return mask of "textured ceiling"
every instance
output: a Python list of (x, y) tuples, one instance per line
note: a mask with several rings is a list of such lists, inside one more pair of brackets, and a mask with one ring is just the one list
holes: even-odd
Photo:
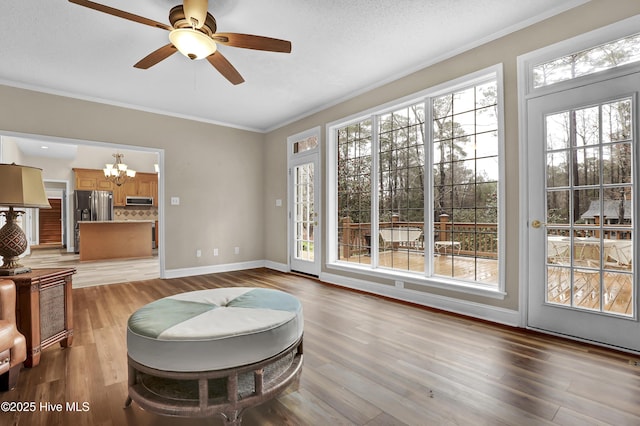
[[(220, 46), (220, 50), (245, 79), (245, 83), (234, 87), (206, 61), (191, 61), (178, 53), (147, 70), (134, 69), (133, 64), (168, 41), (168, 32), (108, 15), (60, 0), (13, 0), (0, 3), (0, 83), (204, 121), (260, 131), (270, 130), (368, 89), (400, 77), (445, 57), (585, 2), (578, 0), (209, 0), (209, 10), (217, 19), (218, 31), (246, 33), (291, 40), (292, 54), (273, 53)], [(101, 0), (100, 3), (168, 24), (168, 11), (181, 0)]]

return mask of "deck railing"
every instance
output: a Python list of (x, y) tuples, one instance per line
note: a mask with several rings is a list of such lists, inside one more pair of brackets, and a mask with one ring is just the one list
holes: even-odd
[[(460, 243), (459, 254), (491, 258), (497, 258), (497, 223), (462, 223), (450, 222), (447, 215), (442, 215), (439, 222), (434, 222), (434, 241), (455, 241)], [(357, 223), (351, 222), (350, 217), (341, 219), (341, 226), (339, 232), (339, 239), (341, 258), (348, 258), (354, 255), (363, 254), (370, 254), (371, 248), (371, 223)], [(380, 222), (378, 226), (379, 230), (388, 229), (417, 228), (424, 229), (424, 222), (401, 221), (394, 216), (390, 222)], [(412, 241), (395, 241), (391, 246), (394, 250), (401, 249), (424, 251), (424, 231), (420, 238)], [(390, 247), (379, 237), (379, 247)], [(454, 252), (458, 253), (457, 247)]]
[[(574, 229), (573, 234), (577, 237), (592, 237), (599, 238), (601, 234), (604, 239), (621, 240), (631, 240), (632, 232), (630, 225), (606, 225), (606, 228), (600, 229), (599, 225), (590, 224), (592, 225), (579, 225), (579, 228)], [(567, 227), (565, 228), (553, 228), (548, 230), (548, 235), (569, 236), (571, 230)]]
[[(452, 250), (461, 255), (497, 259), (498, 245), (497, 223), (475, 223), (449, 222), (449, 215), (440, 215), (440, 220), (434, 223), (434, 243), (438, 241), (454, 241), (460, 243), (459, 249), (453, 246), (446, 247), (447, 253)], [(351, 222), (350, 217), (342, 218), (339, 234), (340, 259), (347, 259), (355, 255), (370, 254), (372, 245), (371, 238), (371, 223), (359, 223)], [(631, 239), (631, 228), (627, 225), (608, 225), (602, 230), (598, 224), (581, 225), (574, 232), (575, 236), (581, 237), (588, 236), (600, 237), (601, 233), (604, 239)], [(394, 250), (402, 249), (420, 251), (424, 251), (424, 233), (415, 241), (397, 241), (390, 245), (385, 243), (378, 235), (379, 247), (386, 250), (390, 247)], [(424, 222), (400, 221), (398, 217), (394, 216), (391, 221), (378, 223), (379, 230), (391, 228), (419, 228), (424, 230)], [(571, 231), (567, 228), (560, 228), (563, 224), (554, 224), (557, 228), (549, 229), (548, 234), (553, 235), (567, 235)]]

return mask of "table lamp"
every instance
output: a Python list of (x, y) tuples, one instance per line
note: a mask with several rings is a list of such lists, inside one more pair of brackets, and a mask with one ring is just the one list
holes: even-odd
[(22, 211), (15, 211), (13, 207), (22, 208), (51, 208), (45, 192), (41, 169), (32, 167), (18, 165), (14, 164), (0, 164), (0, 207), (9, 207), (8, 211), (0, 212), (6, 219), (6, 223), (0, 230), (0, 255), (3, 259), (3, 263), (0, 267), (0, 276), (13, 275), (30, 272), (30, 268), (22, 266), (19, 262), (19, 256), (27, 250), (28, 242), (26, 236), (17, 222), (17, 218), (26, 212)]

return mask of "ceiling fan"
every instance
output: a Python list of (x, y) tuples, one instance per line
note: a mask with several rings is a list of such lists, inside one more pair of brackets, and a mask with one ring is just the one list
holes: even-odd
[(69, 2), (128, 20), (169, 31), (170, 43), (154, 51), (133, 66), (137, 68), (147, 69), (179, 51), (192, 60), (205, 59), (214, 67), (228, 80), (235, 85), (242, 83), (244, 79), (233, 66), (217, 49), (217, 43), (234, 47), (276, 52), (291, 53), (291, 45), (289, 41), (255, 35), (236, 33), (217, 33), (216, 19), (208, 11), (208, 0), (183, 0), (183, 4), (173, 7), (168, 14), (171, 25), (165, 24), (108, 6), (86, 0), (69, 0)]

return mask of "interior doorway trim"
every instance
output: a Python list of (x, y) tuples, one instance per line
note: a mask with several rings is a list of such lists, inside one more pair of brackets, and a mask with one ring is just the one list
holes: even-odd
[[(0, 162), (6, 161), (3, 157), (2, 140), (2, 136), (37, 140), (45, 142), (56, 143), (81, 146), (79, 145), (107, 148), (116, 150), (120, 149), (158, 154), (158, 242), (159, 278), (167, 278), (165, 263), (165, 201), (165, 182), (164, 178), (165, 158), (165, 150), (160, 148), (102, 142), (34, 134), (6, 131), (0, 129)], [(69, 195), (72, 192), (68, 189), (66, 198), (71, 199)]]

